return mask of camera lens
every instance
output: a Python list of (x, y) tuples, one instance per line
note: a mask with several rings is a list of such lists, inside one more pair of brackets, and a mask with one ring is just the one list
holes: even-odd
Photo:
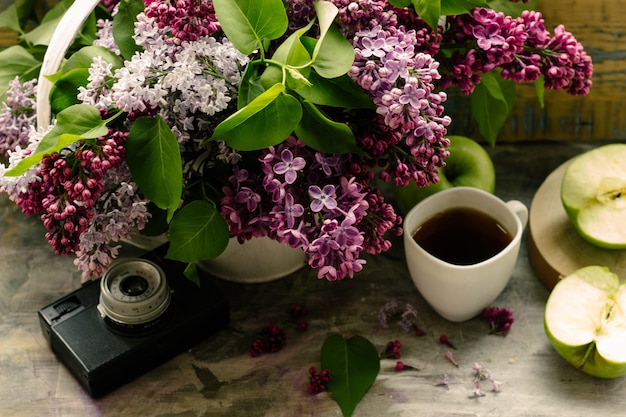
[(100, 297), (98, 309), (104, 319), (126, 329), (146, 328), (153, 324), (166, 311), (170, 301), (170, 292), (164, 271), (156, 264), (144, 259), (132, 259), (117, 263), (102, 277), (100, 285)]
[(137, 275), (133, 275), (123, 279), (120, 284), (120, 290), (125, 294), (132, 297), (135, 297), (145, 292), (148, 287), (148, 282), (142, 277)]

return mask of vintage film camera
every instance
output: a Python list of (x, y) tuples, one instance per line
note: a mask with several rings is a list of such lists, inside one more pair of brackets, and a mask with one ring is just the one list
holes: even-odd
[(115, 264), (100, 279), (88, 282), (79, 289), (40, 309), (38, 313), (42, 331), (52, 350), (91, 396), (98, 397), (135, 378), (180, 353), (210, 334), (226, 326), (229, 321), (229, 309), (227, 301), (210, 280), (202, 279), (200, 287), (183, 276), (184, 264), (162, 259), (164, 248), (158, 248), (143, 257), (124, 260)]

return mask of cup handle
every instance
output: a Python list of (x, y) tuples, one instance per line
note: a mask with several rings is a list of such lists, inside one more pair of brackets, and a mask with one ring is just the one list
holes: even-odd
[(521, 202), (517, 200), (511, 200), (505, 203), (514, 213), (520, 220), (522, 225), (522, 231), (526, 227), (528, 220), (528, 210), (526, 206)]

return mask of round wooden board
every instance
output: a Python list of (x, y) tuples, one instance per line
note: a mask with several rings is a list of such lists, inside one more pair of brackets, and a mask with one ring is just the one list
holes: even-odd
[(559, 279), (584, 266), (593, 265), (605, 266), (622, 278), (626, 278), (626, 250), (613, 250), (600, 248), (592, 245), (581, 238), (569, 220), (561, 202), (560, 195), (561, 184), (565, 171), (571, 159), (560, 166), (550, 174), (536, 192), (531, 204), (529, 219), (529, 255), (530, 261), (539, 278), (548, 289), (552, 289)]

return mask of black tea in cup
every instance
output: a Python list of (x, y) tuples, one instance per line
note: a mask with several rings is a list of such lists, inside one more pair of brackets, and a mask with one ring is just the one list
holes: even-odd
[(469, 265), (481, 262), (494, 256), (505, 248), (512, 240), (511, 234), (491, 216), (481, 211), (467, 207), (456, 207), (441, 212), (426, 220), (416, 231), (413, 236), (418, 245), (432, 255), (448, 263), (459, 265)]

